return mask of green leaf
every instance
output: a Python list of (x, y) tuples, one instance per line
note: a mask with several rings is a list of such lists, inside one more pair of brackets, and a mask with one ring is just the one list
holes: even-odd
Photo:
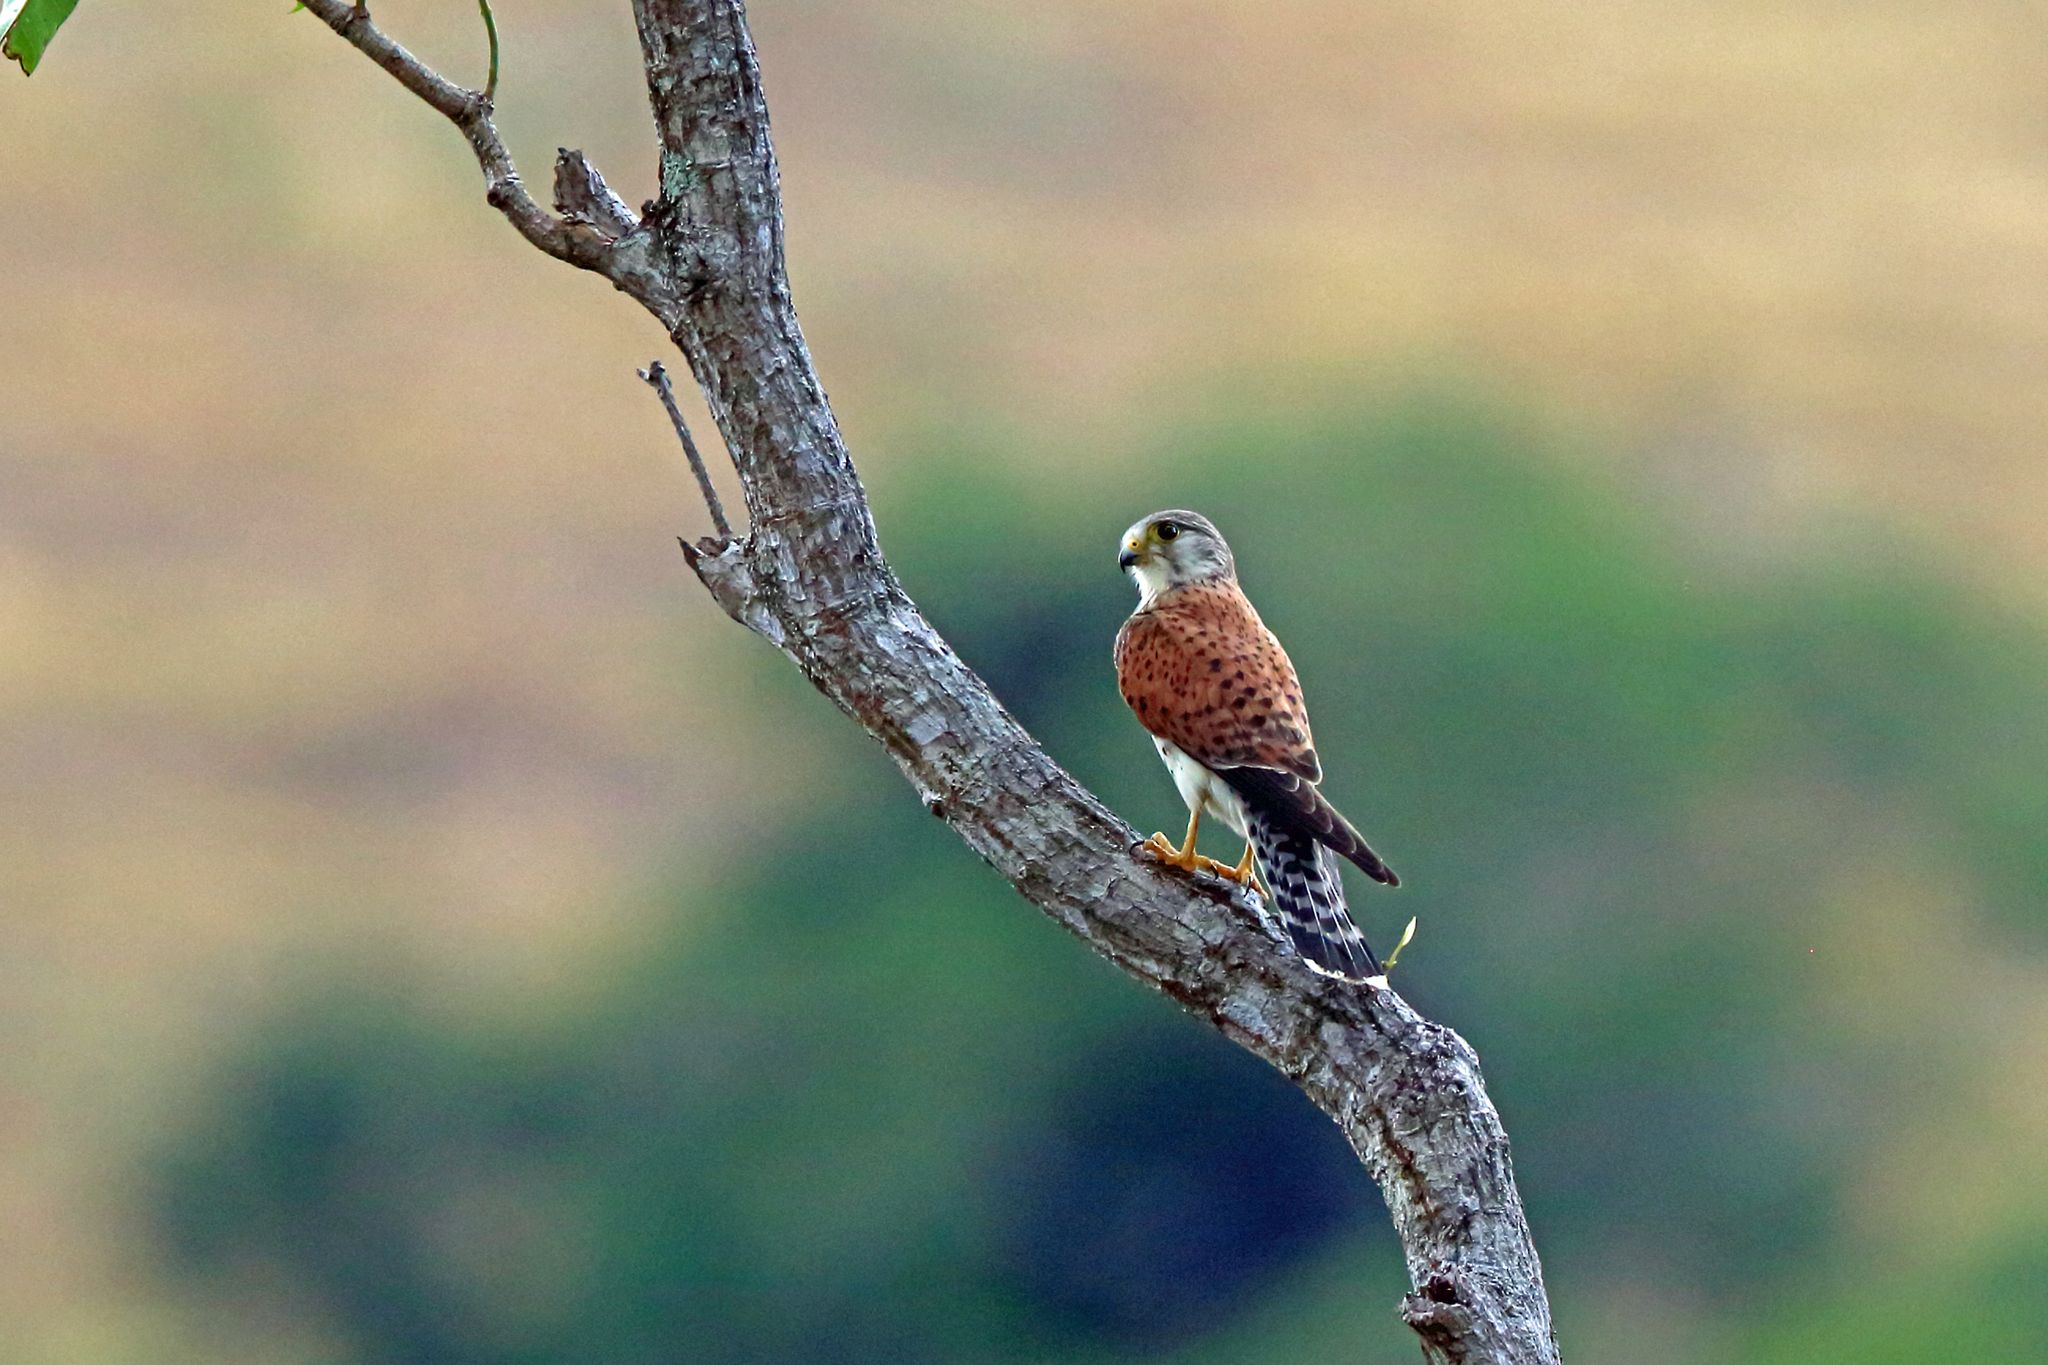
[(7, 0), (0, 0), (0, 33), (4, 33), (4, 40), (0, 40), (0, 54), (17, 61), (25, 74), (32, 74), (50, 40), (75, 8), (76, 0)]

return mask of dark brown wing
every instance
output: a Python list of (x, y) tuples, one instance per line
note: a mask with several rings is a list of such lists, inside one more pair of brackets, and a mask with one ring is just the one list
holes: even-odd
[(1255, 815), (1263, 815), (1279, 832), (1291, 832), (1307, 836), (1353, 862), (1372, 879), (1388, 886), (1399, 886), (1398, 876), (1378, 857), (1351, 823), (1309, 782), (1297, 775), (1269, 768), (1239, 766), (1212, 770), (1240, 796)]

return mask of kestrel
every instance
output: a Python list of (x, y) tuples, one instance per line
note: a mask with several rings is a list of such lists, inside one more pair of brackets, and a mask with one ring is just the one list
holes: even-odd
[[(1202, 866), (1244, 883), (1254, 877), (1254, 858), (1279, 921), (1304, 961), (1317, 972), (1355, 982), (1384, 976), (1383, 970), (1350, 918), (1333, 852), (1349, 859), (1375, 881), (1395, 887), (1399, 880), (1317, 788), (1322, 775), (1294, 667), (1238, 585), (1232, 552), (1212, 523), (1192, 511), (1168, 510), (1145, 517), (1125, 532), (1117, 562), (1136, 580), (1142, 600), (1116, 636), (1115, 657), (1121, 694), (1148, 731), (1191, 814), (1185, 840), (1178, 849), (1161, 833), (1146, 842), (1162, 861), (1187, 871)], [(1205, 811), (1216, 816), (1248, 842), (1242, 860), (1233, 868), (1195, 853), (1197, 829)]]

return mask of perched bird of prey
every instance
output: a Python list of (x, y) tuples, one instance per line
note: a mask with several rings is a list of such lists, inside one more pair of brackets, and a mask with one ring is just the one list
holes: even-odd
[[(1168, 509), (1143, 518), (1124, 534), (1117, 561), (1137, 582), (1141, 603), (1117, 634), (1115, 657), (1121, 694), (1149, 732), (1191, 815), (1184, 843), (1178, 848), (1162, 833), (1146, 842), (1163, 861), (1187, 871), (1201, 866), (1244, 883), (1261, 873), (1273, 910), (1305, 963), (1321, 973), (1356, 982), (1384, 976), (1383, 970), (1349, 916), (1333, 852), (1349, 859), (1375, 881), (1394, 887), (1399, 880), (1317, 788), (1322, 776), (1294, 666), (1239, 587), (1232, 553), (1211, 521), (1193, 512)], [(1219, 818), (1248, 842), (1243, 858), (1234, 868), (1196, 854), (1196, 835), (1204, 812)]]

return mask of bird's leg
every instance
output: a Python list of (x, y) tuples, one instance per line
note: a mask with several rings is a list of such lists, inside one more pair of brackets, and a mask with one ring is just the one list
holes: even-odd
[(1193, 871), (1203, 862), (1208, 862), (1194, 852), (1200, 817), (1200, 807), (1193, 809), (1183, 845), (1176, 848), (1163, 832), (1156, 832), (1142, 845), (1165, 864), (1186, 871)]
[(1245, 884), (1251, 875), (1253, 849), (1248, 845), (1242, 861), (1235, 868), (1194, 852), (1200, 812), (1198, 808), (1191, 813), (1190, 823), (1182, 847), (1176, 848), (1163, 832), (1154, 834), (1144, 844), (1161, 862), (1184, 871), (1205, 871)]

